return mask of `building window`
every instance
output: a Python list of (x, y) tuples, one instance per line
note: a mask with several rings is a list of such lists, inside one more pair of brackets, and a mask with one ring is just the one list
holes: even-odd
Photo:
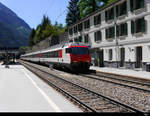
[(79, 36), (78, 38), (78, 42), (82, 42), (82, 36)]
[(127, 14), (127, 2), (126, 1), (124, 2), (123, 3), (116, 6), (116, 17)]
[(78, 26), (74, 26), (74, 33), (77, 33), (78, 31)]
[(109, 49), (109, 60), (112, 60), (113, 56), (113, 50), (111, 49)]
[(72, 40), (68, 41), (71, 43), (74, 41)]
[(73, 29), (71, 29), (73, 28), (69, 29), (69, 35), (73, 35)]
[(130, 9), (133, 13), (133, 11), (141, 8), (144, 8), (144, 0), (130, 0)]
[(126, 23), (118, 25), (117, 24), (116, 31), (116, 35), (117, 37), (122, 36), (128, 35), (128, 24)]
[(100, 14), (96, 16), (94, 16), (94, 25), (98, 25), (101, 24), (101, 14)]
[(144, 32), (142, 33), (146, 32), (146, 20), (143, 18), (145, 17), (138, 19), (134, 21), (131, 21), (131, 32), (132, 34), (142, 32)]
[(78, 31), (81, 32), (83, 28), (82, 23), (78, 24)]
[(102, 36), (101, 31), (98, 31), (94, 33), (94, 36), (95, 42), (101, 41), (102, 40)]
[(107, 29), (106, 30), (106, 39), (113, 38), (115, 37), (115, 27), (111, 27)]
[(78, 38), (74, 38), (74, 42), (78, 42)]
[(90, 28), (90, 20), (88, 18), (88, 20), (84, 22), (84, 29), (86, 29)]
[(114, 8), (110, 8), (112, 9), (105, 11), (105, 21), (108, 22), (106, 21), (110, 20), (114, 19)]
[(89, 35), (88, 34), (84, 36), (84, 42), (87, 43), (89, 42)]

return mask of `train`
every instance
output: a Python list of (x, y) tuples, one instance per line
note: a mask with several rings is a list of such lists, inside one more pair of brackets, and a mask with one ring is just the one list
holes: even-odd
[(72, 71), (88, 71), (91, 65), (91, 57), (89, 49), (89, 46), (86, 45), (82, 43), (77, 43), (77, 42), (75, 43), (70, 43), (64, 44), (60, 46), (55, 48), (51, 48), (44, 50), (30, 53), (23, 55), (21, 55), (21, 60), (24, 60), (33, 62), (42, 63), (46, 64), (50, 66), (51, 64), (54, 67), (61, 67), (68, 69)]

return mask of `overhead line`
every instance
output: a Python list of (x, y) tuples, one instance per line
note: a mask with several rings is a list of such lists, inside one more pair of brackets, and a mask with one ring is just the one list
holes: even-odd
[(51, 0), (51, 2), (45, 13), (46, 15), (47, 13), (53, 6), (56, 0)]
[[(55, 23), (60, 17), (61, 16), (68, 10), (67, 7), (64, 11), (59, 14), (55, 20)], [(65, 0), (66, 4), (68, 4), (67, 0), (66, 2)]]

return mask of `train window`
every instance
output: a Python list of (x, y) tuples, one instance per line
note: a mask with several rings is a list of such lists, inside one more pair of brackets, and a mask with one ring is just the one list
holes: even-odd
[(59, 57), (59, 52), (57, 51), (55, 51), (55, 58)]
[(59, 56), (59, 51), (57, 51), (57, 59)]
[(50, 51), (49, 54), (50, 59), (52, 56)]
[(48, 57), (50, 57), (50, 51), (48, 54)]
[(54, 55), (54, 52), (51, 52), (51, 56), (53, 59)]
[(45, 57), (48, 58), (48, 53), (45, 53)]
[(71, 48), (67, 48), (66, 51), (66, 53), (71, 53), (72, 51), (72, 49)]
[(89, 49), (88, 48), (78, 47), (73, 47), (72, 50), (72, 54), (77, 55), (84, 55), (89, 54)]

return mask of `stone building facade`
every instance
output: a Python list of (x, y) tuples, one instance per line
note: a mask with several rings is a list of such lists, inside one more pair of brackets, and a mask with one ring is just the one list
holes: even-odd
[(113, 3), (103, 7), (97, 11), (87, 16), (81, 20), (69, 27), (68, 32), (70, 42), (71, 41), (83, 42), (89, 44), (91, 47), (91, 52), (92, 60), (94, 65), (97, 66), (104, 67), (102, 66), (110, 67), (123, 68), (127, 68), (139, 70), (146, 70), (147, 65), (150, 63), (150, 0), (118, 0)]

